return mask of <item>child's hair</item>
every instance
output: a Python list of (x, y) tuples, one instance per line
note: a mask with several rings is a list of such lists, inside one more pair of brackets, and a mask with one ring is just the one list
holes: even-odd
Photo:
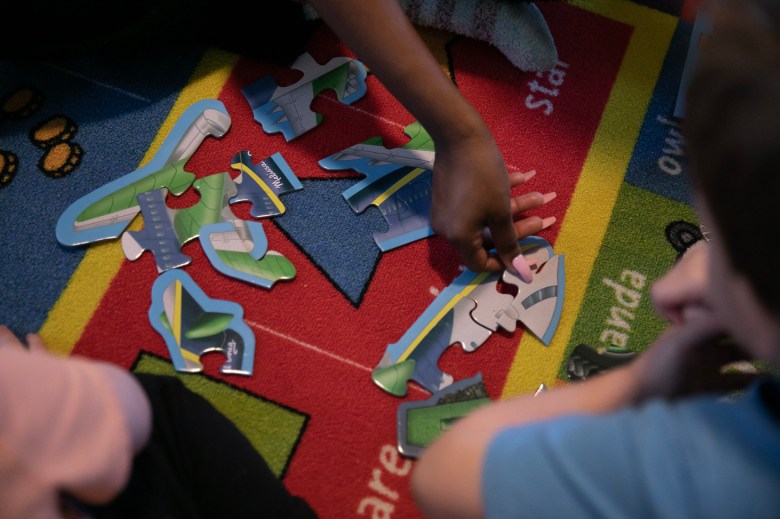
[(776, 251), (780, 241), (780, 123), (780, 0), (714, 0), (711, 11), (713, 30), (703, 41), (686, 96), (686, 113), (683, 121), (693, 181), (710, 212), (733, 268), (746, 276), (761, 302), (773, 312), (780, 313), (780, 273)]

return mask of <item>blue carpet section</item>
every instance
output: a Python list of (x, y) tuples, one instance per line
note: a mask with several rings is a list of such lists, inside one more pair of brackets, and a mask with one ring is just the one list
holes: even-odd
[(692, 23), (681, 20), (678, 24), (647, 111), (627, 172), (625, 180), (629, 184), (684, 203), (691, 203), (691, 190), (687, 180), (685, 148), (678, 121), (674, 119), (673, 115), (692, 30)]
[[(388, 225), (377, 208), (371, 206), (358, 215), (351, 209), (341, 194), (357, 181), (353, 179), (302, 179), (303, 189), (285, 195), (284, 200), (287, 210), (285, 214), (273, 219), (274, 223), (294, 242), (343, 294), (354, 306), (358, 307), (369, 284), (381, 255), (381, 251), (373, 239), (373, 233), (387, 230)], [(273, 249), (273, 243), (268, 246)]]
[[(179, 54), (175, 60), (165, 56), (136, 63), (97, 64), (93, 62), (69, 61), (55, 64), (0, 62), (0, 100), (23, 87), (29, 87), (40, 93), (40, 108), (19, 119), (6, 110), (0, 113), (0, 152), (11, 152), (19, 159), (15, 174), (0, 190), (0, 322), (7, 325), (17, 334), (37, 332), (87, 249), (60, 246), (55, 237), (56, 222), (60, 215), (71, 203), (94, 189), (136, 169), (184, 85), (202, 56), (202, 51), (193, 51), (191, 55)], [(33, 143), (31, 132), (53, 116), (65, 116), (75, 124), (77, 130), (67, 138), (67, 144), (82, 149), (80, 161), (72, 171), (58, 178), (46, 175), (38, 165), (47, 150)]]

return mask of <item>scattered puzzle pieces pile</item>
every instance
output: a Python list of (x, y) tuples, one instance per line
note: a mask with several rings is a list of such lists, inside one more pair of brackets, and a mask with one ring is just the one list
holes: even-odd
[[(279, 197), (283, 194), (302, 189), (302, 185), (279, 152), (255, 163), (249, 151), (241, 151), (232, 158), (231, 166), (240, 172), (235, 180), (225, 172), (199, 178), (184, 169), (186, 163), (208, 136), (222, 137), (229, 128), (231, 121), (221, 102), (214, 100), (203, 100), (191, 106), (181, 117), (149, 164), (98, 189), (76, 201), (61, 216), (57, 225), (57, 238), (62, 244), (73, 246), (121, 236), (123, 252), (128, 259), (136, 260), (147, 250), (153, 252), (158, 272), (189, 265), (191, 258), (180, 251), (186, 243), (197, 238), (213, 266), (224, 275), (270, 289), (276, 281), (295, 278), (295, 269), (291, 262), (275, 251), (270, 251), (261, 222), (240, 220), (232, 211), (229, 205), (241, 202), (251, 202), (250, 215), (259, 219), (284, 214), (285, 208)], [(180, 195), (191, 187), (198, 191), (201, 200), (195, 205), (184, 209), (170, 209), (166, 203), (167, 194)], [(143, 214), (145, 227), (139, 231), (124, 231), (139, 212)]]
[[(128, 259), (135, 260), (148, 250), (153, 253), (159, 276), (153, 288), (153, 303), (149, 313), (152, 326), (164, 337), (176, 369), (180, 371), (202, 371), (199, 356), (210, 351), (222, 351), (228, 359), (221, 369), (223, 373), (252, 374), (255, 336), (241, 319), (244, 310), (236, 303), (209, 300), (187, 274), (177, 269), (190, 263), (191, 259), (181, 251), (184, 245), (197, 237), (212, 266), (225, 275), (269, 289), (277, 280), (294, 278), (296, 272), (292, 263), (278, 252), (268, 250), (268, 243), (261, 222), (240, 220), (231, 210), (230, 204), (244, 202), (252, 204), (249, 215), (259, 219), (284, 214), (285, 208), (279, 197), (286, 193), (302, 189), (302, 185), (281, 155), (277, 153), (255, 163), (249, 151), (241, 151), (232, 158), (231, 166), (239, 172), (235, 181), (227, 171), (198, 178), (183, 167), (208, 136), (222, 137), (229, 129), (231, 121), (222, 103), (215, 100), (203, 100), (193, 105), (183, 113), (151, 161), (146, 165), (84, 196), (69, 206), (58, 220), (56, 231), (58, 241), (64, 245), (73, 246), (121, 237), (122, 249)], [(197, 204), (183, 209), (171, 209), (166, 203), (167, 194), (180, 195), (192, 186), (201, 198)], [(139, 213), (143, 214), (144, 226), (141, 230), (124, 231)]]

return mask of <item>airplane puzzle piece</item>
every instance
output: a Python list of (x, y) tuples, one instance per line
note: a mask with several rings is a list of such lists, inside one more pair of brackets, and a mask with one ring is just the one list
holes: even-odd
[(398, 449), (401, 454), (411, 458), (417, 458), (427, 446), (435, 440), (457, 420), (468, 414), (475, 409), (492, 401), (489, 396), (484, 386), (481, 373), (474, 376), (454, 383), (422, 401), (404, 402), (399, 405), (397, 412), (397, 427)]
[(117, 179), (82, 197), (68, 207), (59, 218), (56, 227), (56, 237), (62, 245), (73, 246), (119, 237), (140, 210), (137, 196), (145, 192), (165, 188), (174, 195), (182, 194), (194, 181), (195, 175), (184, 170), (184, 165), (208, 136), (221, 137), (229, 130), (231, 120), (223, 104), (218, 100), (206, 99), (191, 105), (180, 117), (151, 161), (133, 172)]
[(148, 312), (151, 325), (164, 338), (176, 370), (184, 372), (200, 372), (204, 369), (199, 359), (203, 354), (214, 351), (222, 352), (228, 358), (220, 369), (221, 373), (248, 375), (253, 373), (255, 338), (251, 330), (243, 320), (243, 308), (235, 302), (210, 299), (186, 272), (179, 270), (171, 270), (159, 275), (152, 288), (152, 303)]
[(362, 213), (370, 204), (377, 207), (389, 225), (388, 231), (374, 234), (374, 240), (382, 251), (387, 251), (426, 237), (433, 235), (430, 220), (432, 173), (435, 158), (434, 145), (429, 135), (417, 121), (405, 127), (404, 132), (411, 138), (410, 142), (400, 148), (390, 149), (383, 147), (381, 138), (374, 138), (349, 148), (319, 161), (320, 166), (329, 170), (353, 169), (365, 175), (364, 179), (344, 192), (343, 196), (355, 213)]
[(248, 201), (253, 204), (249, 214), (256, 219), (284, 214), (286, 208), (278, 196), (294, 191), (302, 189), (302, 185), (281, 154), (277, 153), (256, 163), (252, 162), (252, 154), (248, 151), (243, 151), (236, 154), (231, 161), (231, 166), (240, 172), (235, 181), (238, 192), (231, 200), (231, 204), (242, 201)]
[(477, 307), (471, 314), (476, 322), (494, 331), (500, 327), (509, 332), (514, 332), (518, 321), (545, 345), (549, 344), (560, 320), (565, 285), (564, 264), (563, 256), (554, 254), (552, 249), (547, 242), (537, 237), (528, 237), (523, 247), (523, 254), (526, 259), (537, 266), (531, 283), (526, 283), (517, 275), (507, 270), (503, 270), (502, 279), (506, 284), (514, 285), (517, 289), (517, 294), (513, 297), (506, 294), (500, 294), (500, 298), (495, 296), (497, 280), (487, 279), (472, 296), (477, 302)]
[(466, 352), (477, 350), (499, 326), (509, 331), (514, 331), (519, 320), (547, 345), (559, 323), (563, 299), (564, 277), (562, 256), (553, 254), (551, 246), (541, 238), (533, 236), (522, 239), (519, 243), (527, 259), (536, 265), (537, 273), (528, 285), (507, 271), (503, 273), (505, 282), (518, 285), (518, 295), (503, 294), (497, 290), (498, 273), (477, 273), (466, 270), (438, 295), (398, 342), (389, 345), (380, 361), (372, 372), (372, 379), (380, 388), (396, 396), (406, 396), (408, 381), (413, 380), (432, 393), (439, 391), (453, 383), (453, 377), (439, 370), (438, 360), (446, 348), (458, 342)]
[(401, 338), (398, 342), (389, 345), (380, 361), (372, 373), (372, 380), (384, 390), (396, 396), (405, 396), (407, 392), (407, 382), (412, 379), (433, 394), (451, 384), (454, 379), (451, 375), (443, 373), (438, 366), (438, 360), (445, 349), (456, 343), (460, 343), (468, 351), (473, 351), (489, 337), (492, 331), (473, 320), (469, 314), (478, 304), (467, 296), (490, 274), (486, 273), (476, 273), (466, 270), (443, 290)]
[(233, 221), (207, 225), (200, 229), (200, 243), (211, 263), (222, 274), (270, 289), (276, 281), (294, 279), (296, 272), (295, 266), (286, 258), (276, 251), (267, 251), (267, 239), (260, 222)]
[(303, 77), (293, 85), (280, 88), (271, 77), (265, 76), (243, 89), (242, 93), (252, 109), (255, 120), (260, 123), (267, 134), (281, 132), (288, 141), (316, 127), (322, 121), (322, 116), (312, 111), (310, 106), (314, 98), (325, 89), (333, 89), (341, 103), (351, 104), (365, 95), (367, 88), (365, 80), (367, 73), (365, 66), (359, 61), (345, 57), (337, 57), (322, 65), (316, 62), (310, 54), (304, 53), (290, 66), (303, 72)]

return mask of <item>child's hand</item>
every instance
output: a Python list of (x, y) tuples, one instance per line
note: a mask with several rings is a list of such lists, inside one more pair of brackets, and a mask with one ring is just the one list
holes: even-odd
[(691, 247), (666, 274), (653, 285), (651, 295), (653, 304), (658, 314), (667, 319), (673, 324), (680, 324), (686, 321), (692, 314), (709, 314), (709, 309), (706, 301), (707, 295), (709, 246), (706, 241), (701, 240)]
[[(555, 193), (530, 192), (511, 199), (511, 189), (523, 183), (533, 177), (533, 172), (507, 174), (503, 159), (491, 137), (487, 135), (482, 138), (472, 138), (450, 148), (437, 146), (432, 197), (431, 222), (436, 234), (448, 240), (458, 252), (467, 268), (473, 271), (495, 271), (511, 267), (513, 259), (520, 254), (518, 239), (537, 233), (555, 222), (555, 218), (528, 217), (515, 222), (513, 218), (525, 211), (541, 206), (555, 198)], [(496, 249), (496, 255), (488, 254), (490, 249)]]
[(675, 398), (699, 393), (726, 392), (745, 388), (757, 375), (735, 372), (724, 372), (724, 366), (734, 362), (748, 360), (748, 356), (732, 341), (724, 337), (721, 326), (709, 316), (704, 318), (693, 318), (680, 325), (673, 325), (630, 365), (638, 377), (638, 402), (652, 397)]
[[(6, 325), (0, 325), (0, 348), (5, 347), (12, 347), (25, 348), (25, 346), (13, 333)], [(33, 352), (48, 352), (48, 351), (42, 339), (36, 334), (31, 333), (26, 336), (27, 348), (28, 349)]]

